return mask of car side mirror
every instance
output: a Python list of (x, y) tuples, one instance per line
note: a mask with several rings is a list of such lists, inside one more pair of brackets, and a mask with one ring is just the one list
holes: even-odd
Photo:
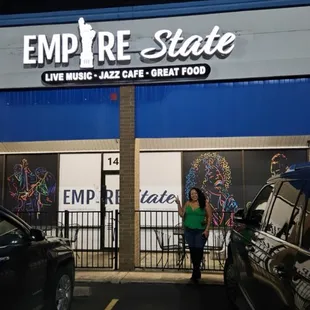
[(243, 222), (244, 220), (244, 209), (239, 209), (235, 212), (234, 217), (234, 221), (237, 222)]
[(251, 206), (252, 202), (252, 201), (248, 201), (246, 204), (246, 208), (248, 211)]
[(30, 237), (32, 241), (43, 241), (45, 238), (45, 234), (42, 230), (33, 228), (30, 231)]

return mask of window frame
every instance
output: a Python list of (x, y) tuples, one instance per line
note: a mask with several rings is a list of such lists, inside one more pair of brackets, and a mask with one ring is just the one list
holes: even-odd
[[(310, 194), (307, 195), (305, 195), (305, 204), (304, 204), (302, 213), (299, 226), (300, 226), (299, 229), (298, 243), (298, 247), (305, 251), (310, 252), (310, 249), (305, 249), (302, 245), (303, 236), (304, 230), (304, 224), (306, 216), (305, 216), (307, 211), (308, 203), (308, 202), (310, 198)], [(306, 180), (305, 183), (305, 187), (307, 187), (307, 182), (310, 189), (310, 180)], [(308, 192), (310, 193), (310, 191)]]
[(253, 208), (253, 204), (257, 201), (261, 194), (267, 187), (272, 186), (273, 186), (273, 188), (270, 195), (269, 196), (267, 201), (267, 205), (263, 215), (262, 220), (260, 224), (257, 228), (257, 229), (261, 229), (264, 227), (264, 223), (266, 218), (266, 215), (268, 211), (270, 203), (270, 200), (271, 202), (274, 195), (275, 190), (277, 189), (276, 186), (276, 182), (271, 182), (266, 184), (265, 184), (260, 190), (254, 198), (249, 209), (247, 211), (246, 216), (246, 220), (250, 220), (250, 215)]
[(296, 235), (294, 242), (289, 242), (287, 239), (287, 235), (285, 240), (278, 237), (267, 231), (267, 229), (274, 207), (275, 202), (284, 183), (289, 182), (302, 182), (302, 186), (299, 190), (298, 195), (295, 202), (293, 207), (292, 210), (289, 222), (291, 222), (292, 217), (299, 201), (302, 191), (305, 187), (306, 181), (301, 179), (282, 179), (277, 182), (277, 189), (274, 193), (273, 198), (269, 206), (268, 213), (266, 216), (265, 220), (265, 224), (263, 230), (265, 233), (273, 237), (285, 242), (291, 243), (295, 245), (299, 245), (300, 233), (300, 227), (304, 212), (304, 206), (303, 208), (301, 216), (297, 224), (298, 225)]

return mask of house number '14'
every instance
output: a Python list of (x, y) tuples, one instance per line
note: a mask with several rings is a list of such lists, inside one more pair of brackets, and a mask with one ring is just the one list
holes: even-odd
[(119, 158), (119, 154), (117, 153), (110, 153), (108, 154), (104, 154), (103, 163), (103, 168), (105, 171), (118, 170), (119, 170), (120, 162)]
[(119, 159), (117, 158), (114, 159), (110, 157), (108, 159), (110, 167), (112, 165), (119, 165)]

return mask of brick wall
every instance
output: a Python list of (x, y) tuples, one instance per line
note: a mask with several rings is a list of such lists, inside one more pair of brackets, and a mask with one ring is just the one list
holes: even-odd
[(139, 259), (139, 250), (140, 246), (139, 233), (139, 218), (135, 210), (139, 208), (139, 187), (140, 189), (139, 180), (139, 153), (140, 149), (139, 145), (139, 141), (135, 139), (135, 90), (134, 86), (125, 86), (120, 88), (120, 227), (119, 235), (120, 239), (119, 268), (120, 270), (127, 271), (133, 270)]

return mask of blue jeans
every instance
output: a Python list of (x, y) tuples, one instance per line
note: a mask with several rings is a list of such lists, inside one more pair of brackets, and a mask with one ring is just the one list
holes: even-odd
[(191, 248), (196, 248), (203, 249), (205, 245), (207, 240), (203, 234), (203, 231), (205, 230), (195, 229), (185, 228), (184, 231), (185, 239), (190, 249)]

